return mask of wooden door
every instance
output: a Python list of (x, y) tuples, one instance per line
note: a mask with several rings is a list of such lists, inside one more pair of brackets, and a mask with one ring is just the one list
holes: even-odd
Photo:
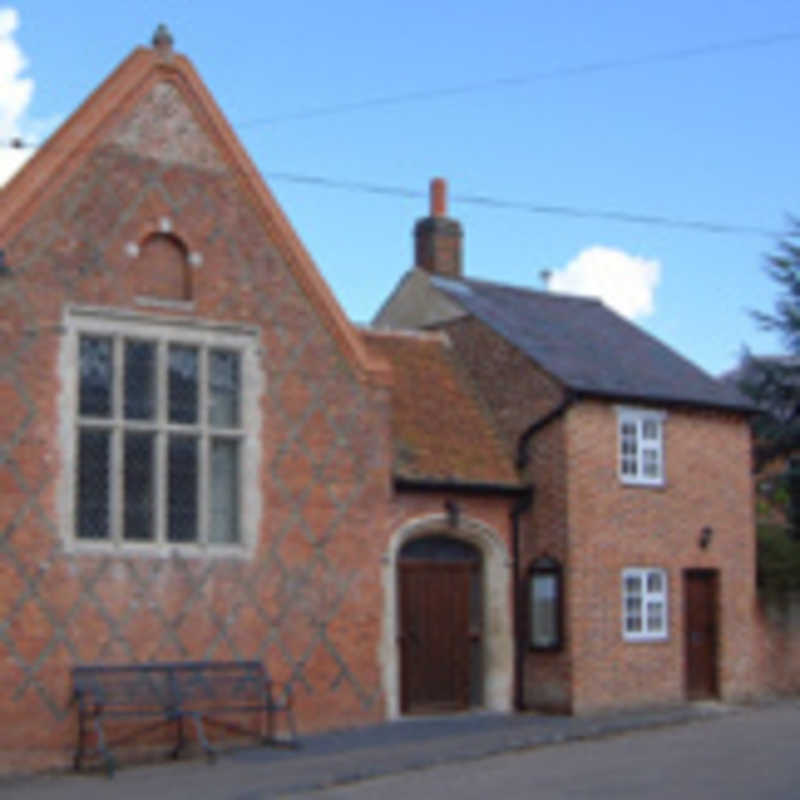
[(413, 560), (399, 563), (401, 678), (401, 708), (406, 713), (466, 709), (470, 703), (471, 653), (470, 623), (470, 584), (476, 568), (473, 563)]
[(684, 575), (685, 595), (685, 649), (686, 689), (687, 697), (691, 700), (716, 697), (718, 693), (717, 649), (718, 645), (717, 604), (717, 572), (712, 570), (687, 570)]

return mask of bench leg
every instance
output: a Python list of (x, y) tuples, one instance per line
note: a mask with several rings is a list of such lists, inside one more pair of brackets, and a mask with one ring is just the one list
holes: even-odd
[[(267, 719), (267, 735), (262, 738), (262, 743), (266, 745), (281, 746), (294, 748), (298, 747), (297, 733), (293, 711), (290, 707), (275, 707), (266, 709)], [(275, 715), (282, 712), (286, 718), (286, 722), (290, 735), (288, 740), (280, 740), (276, 735)]]
[(109, 778), (113, 778), (116, 764), (113, 757), (107, 747), (101, 719), (97, 716), (93, 718), (93, 725), (95, 729), (97, 744), (97, 751), (103, 755), (107, 774)]
[(183, 715), (179, 715), (176, 719), (177, 731), (177, 741), (175, 746), (170, 753), (171, 759), (177, 759), (180, 753), (183, 749), (185, 745), (185, 740), (183, 719)]
[(286, 707), (284, 711), (290, 735), (290, 739), (286, 744), (290, 747), (298, 747), (298, 741), (295, 720), (293, 710), (291, 707)]
[(79, 711), (78, 716), (78, 740), (76, 750), (73, 759), (73, 769), (79, 772), (85, 751), (85, 741), (86, 737), (85, 722), (85, 718), (83, 713)]
[(198, 712), (189, 712), (189, 716), (191, 717), (195, 730), (198, 739), (201, 743), (208, 759), (209, 763), (213, 763), (216, 758), (216, 752), (209, 742), (206, 736), (203, 724), (202, 715)]
[[(112, 778), (116, 767), (115, 761), (106, 744), (103, 726), (99, 717), (95, 715), (91, 717), (95, 735), (96, 745), (93, 752), (102, 755), (108, 776)], [(78, 743), (73, 759), (73, 769), (79, 771), (87, 753), (87, 741), (88, 735), (85, 714), (79, 714)]]

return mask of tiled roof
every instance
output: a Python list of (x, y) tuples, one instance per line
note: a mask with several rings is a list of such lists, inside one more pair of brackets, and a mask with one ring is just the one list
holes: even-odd
[(505, 454), (488, 416), (469, 381), (453, 357), (448, 340), (443, 334), (365, 331), (363, 335), (369, 351), (384, 358), (391, 365), (393, 378), (392, 401), (392, 427), (395, 477), (472, 484), (486, 483), (520, 485), (509, 456)]
[(733, 409), (752, 410), (751, 404), (736, 388), (714, 379), (667, 346), (612, 311), (598, 300), (538, 291), (481, 281), (433, 276), (433, 285), (520, 349), (547, 372), (575, 391), (627, 400), (666, 403), (672, 402)]

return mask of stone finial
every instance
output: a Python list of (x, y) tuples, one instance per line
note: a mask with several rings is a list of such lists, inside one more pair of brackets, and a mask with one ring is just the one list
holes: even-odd
[(172, 51), (174, 40), (174, 38), (165, 24), (161, 23), (158, 26), (152, 38), (152, 44), (155, 49), (162, 53), (167, 53)]

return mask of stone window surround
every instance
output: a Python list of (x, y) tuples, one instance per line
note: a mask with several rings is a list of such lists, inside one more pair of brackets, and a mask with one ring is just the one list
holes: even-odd
[[(264, 383), (259, 331), (255, 326), (223, 323), (158, 315), (108, 307), (66, 305), (64, 309), (62, 336), (58, 364), (58, 377), (61, 388), (57, 398), (59, 419), (59, 448), (62, 455), (58, 493), (59, 531), (66, 552), (165, 557), (175, 554), (186, 557), (215, 557), (252, 558), (256, 548), (262, 517), (262, 496), (258, 478), (261, 468), (261, 399)], [(240, 541), (235, 544), (156, 542), (130, 542), (114, 540), (82, 540), (75, 537), (76, 491), (76, 441), (78, 397), (79, 339), (83, 333), (103, 335), (131, 336), (136, 338), (198, 345), (209, 348), (232, 349), (241, 353), (241, 421), (244, 435), (241, 441), (240, 466)]]

